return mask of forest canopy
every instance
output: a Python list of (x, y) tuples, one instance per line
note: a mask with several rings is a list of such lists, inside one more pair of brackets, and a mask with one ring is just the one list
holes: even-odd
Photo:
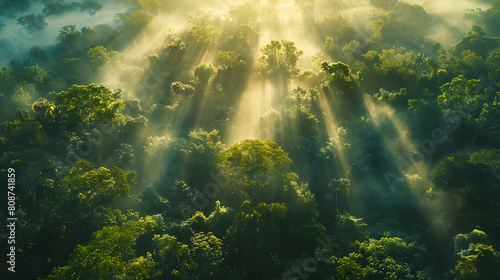
[(1, 1), (0, 5), (0, 173), (5, 190), (0, 192), (2, 215), (9, 231), (1, 232), (3, 264), (0, 279), (242, 279), (316, 279), (495, 280), (500, 274), (500, 19), (500, 0), (470, 0), (466, 1), (374, 0), (366, 1), (320, 0), (201, 1), (143, 0), (65, 1), (61, 0)]

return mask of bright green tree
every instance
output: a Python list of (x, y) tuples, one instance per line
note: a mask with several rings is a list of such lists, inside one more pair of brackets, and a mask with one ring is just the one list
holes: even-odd
[(227, 190), (227, 203), (235, 208), (239, 208), (242, 202), (249, 199), (256, 203), (265, 202), (285, 202), (287, 192), (296, 193), (293, 182), (298, 179), (296, 174), (287, 170), (292, 162), (284, 151), (274, 142), (254, 139), (256, 140), (245, 140), (239, 143), (234, 144), (217, 158), (217, 164), (222, 170), (228, 174), (230, 180)]
[(151, 13), (151, 14), (156, 15), (158, 14), (160, 10), (163, 5), (163, 3), (157, 0), (138, 0), (139, 4), (145, 9)]
[(54, 104), (56, 113), (59, 118), (73, 124), (92, 126), (102, 122), (107, 122), (116, 120), (120, 115), (117, 111), (123, 107), (123, 103), (120, 99), (120, 91), (113, 91), (102, 85), (89, 84), (91, 85), (83, 86), (74, 85), (66, 91), (54, 94)]
[(81, 279), (148, 279), (157, 274), (156, 266), (152, 258), (152, 254), (148, 252), (143, 256), (136, 257), (135, 246), (139, 237), (154, 230), (158, 225), (157, 221), (148, 216), (137, 221), (130, 221), (125, 223), (121, 226), (108, 226), (94, 233), (92, 239), (88, 245), (84, 246), (80, 245), (76, 248), (67, 265), (54, 268), (46, 280)]

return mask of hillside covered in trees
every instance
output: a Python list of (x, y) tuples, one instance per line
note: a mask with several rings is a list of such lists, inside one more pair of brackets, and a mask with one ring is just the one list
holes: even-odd
[(2, 263), (1, 279), (78, 280), (117, 279), (209, 279), (430, 280), (496, 280), (500, 274), (500, 0), (434, 1), (406, 0), (259, 0), (255, 1), (193, 0), (7, 0), (0, 3), (0, 170), (3, 189), (0, 193), (2, 219), (9, 224), (0, 231)]

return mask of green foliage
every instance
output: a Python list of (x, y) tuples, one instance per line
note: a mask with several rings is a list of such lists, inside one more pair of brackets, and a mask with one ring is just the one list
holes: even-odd
[(148, 279), (156, 274), (155, 264), (152, 258), (152, 254), (148, 252), (144, 256), (136, 257), (134, 248), (140, 236), (155, 229), (159, 224), (149, 216), (138, 221), (130, 221), (120, 226), (105, 227), (101, 230), (94, 233), (91, 242), (86, 246), (79, 245), (74, 252), (69, 260), (68, 265), (55, 268), (47, 279), (110, 279), (112, 278), (125, 279), (131, 278), (136, 279)]
[(327, 76), (325, 80), (331, 92), (343, 92), (348, 95), (347, 99), (358, 98), (353, 96), (355, 91), (359, 86), (362, 79), (362, 75), (360, 72), (353, 74), (350, 67), (346, 64), (341, 62), (334, 63), (322, 62), (321, 67)]
[[(455, 110), (454, 106), (459, 106), (460, 109), (464, 110), (467, 105), (471, 106), (475, 103), (480, 102), (480, 98), (485, 89), (483, 87), (480, 81), (476, 79), (468, 80), (463, 77), (465, 76), (459, 76), (454, 78), (452, 82), (447, 83), (440, 87), (442, 94), (438, 96), (438, 103), (443, 111), (451, 110)], [(472, 111), (471, 109), (466, 111)]]
[[(471, 215), (477, 219), (475, 224), (488, 224), (494, 222), (483, 215), (485, 209), (498, 209), (499, 205), (495, 199), (490, 199), (500, 196), (498, 177), (498, 171), (496, 162), (492, 160), (498, 152), (497, 150), (491, 150), (469, 155), (458, 153), (445, 158), (437, 165), (433, 172), (433, 182), (436, 189), (449, 192), (455, 197), (458, 209), (462, 209), (467, 215)], [(481, 181), (476, 179), (481, 177)], [(494, 166), (495, 174), (492, 168)]]
[(347, 256), (338, 260), (335, 271), (339, 279), (381, 279), (407, 279), (405, 280), (417, 279), (418, 272), (416, 268), (421, 260), (425, 251), (424, 247), (418, 245), (414, 242), (410, 243), (398, 237), (383, 237), (379, 240), (373, 239), (361, 242), (356, 241), (353, 247), (354, 251)]
[(241, 56), (237, 53), (229, 51), (230, 52), (224, 52), (220, 51), (217, 53), (217, 57), (222, 67), (226, 69), (231, 68), (235, 68), (240, 67), (246, 65), (245, 61), (244, 61), (238, 58)]
[(499, 80), (500, 78), (500, 47), (495, 49), (488, 55), (487, 60), (486, 60), (490, 69), (492, 69), (493, 72), (491, 78), (495, 80)]
[(125, 25), (130, 28), (134, 30), (140, 30), (144, 28), (150, 23), (151, 19), (151, 17), (145, 12), (140, 11), (136, 11), (136, 12), (119, 13), (116, 15), (119, 20)]
[(18, 25), (22, 25), (24, 29), (30, 32), (40, 31), (46, 28), (48, 24), (47, 25), (46, 19), (45, 17), (41, 15), (29, 14), (30, 15), (25, 15), (18, 18), (17, 19), (17, 23)]
[(194, 233), (195, 232), (206, 232), (207, 226), (207, 219), (203, 213), (204, 212), (198, 211), (192, 217), (185, 221), (190, 226)]
[(500, 141), (500, 134), (498, 129), (500, 124), (499, 125), (500, 117), (500, 97), (497, 92), (496, 96), (492, 103), (488, 104), (488, 103), (483, 104), (482, 109), (478, 117), (475, 122), (478, 126), (474, 127), (477, 131), (483, 135), (490, 141), (493, 143)]
[(97, 169), (89, 162), (83, 161), (79, 161), (76, 166), (72, 168), (67, 176), (62, 181), (60, 188), (66, 192), (64, 196), (78, 198), (80, 204), (85, 205), (85, 207), (93, 207), (102, 204), (118, 196), (123, 196), (129, 193), (130, 185), (134, 183), (135, 172), (125, 173), (120, 169), (114, 166), (111, 170), (103, 167)]
[(295, 192), (292, 182), (298, 179), (296, 174), (292, 172), (288, 172), (288, 167), (292, 162), (284, 151), (275, 143), (270, 141), (256, 140), (245, 140), (233, 145), (219, 156), (216, 161), (218, 166), (229, 175), (230, 181), (227, 188), (229, 205), (237, 209), (245, 200), (250, 199), (255, 203), (266, 202), (270, 203), (275, 202), (285, 202), (285, 197), (288, 192)]
[[(195, 195), (199, 192), (203, 193), (205, 185), (214, 181), (210, 174), (216, 172), (216, 167), (215, 160), (224, 149), (226, 147), (222, 144), (218, 131), (214, 130), (210, 132), (202, 131), (193, 131), (189, 134), (188, 139), (170, 139), (166, 137), (158, 138), (149, 138), (146, 152), (149, 156), (151, 166), (155, 167), (148, 171), (150, 175), (158, 178), (162, 178), (162, 183), (158, 186), (157, 190), (162, 197), (167, 197), (171, 202), (178, 201), (186, 204), (191, 205)], [(157, 165), (160, 161), (164, 165)], [(205, 208), (207, 211), (212, 208)]]
[(485, 58), (492, 49), (498, 47), (498, 39), (488, 37), (481, 27), (477, 25), (473, 25), (467, 33), (465, 37), (462, 38), (460, 42), (452, 47), (450, 51), (457, 55), (467, 50), (477, 54), (482, 57)]
[(135, 171), (126, 173), (116, 167), (109, 169), (103, 167), (97, 168), (91, 163), (82, 160), (77, 162), (77, 165), (70, 170), (60, 183), (53, 187), (52, 191), (41, 200), (41, 213), (44, 229), (57, 240), (65, 238), (69, 235), (74, 234), (78, 236), (81, 234), (87, 234), (98, 229), (107, 224), (116, 224), (115, 220), (121, 220), (121, 213), (113, 210), (108, 206), (119, 198), (127, 195), (130, 190), (130, 185), (134, 184)]
[[(7, 171), (6, 167), (13, 168), (19, 172), (26, 175), (22, 178), (18, 178), (16, 184), (19, 188), (15, 191), (19, 198), (23, 200), (26, 208), (30, 207), (39, 202), (49, 188), (53, 187), (55, 170), (51, 168), (52, 155), (41, 148), (29, 147), (31, 145), (27, 145), (17, 152), (11, 151), (2, 154), (0, 161), (1, 171), (3, 175)], [(25, 141), (36, 141), (36, 138), (30, 138), (34, 132), (36, 133), (40, 126), (35, 122), (27, 122), (27, 127), (20, 127), (15, 129), (18, 130), (28, 130), (29, 135), (23, 134), (19, 135), (22, 141), (13, 143), (25, 144)], [(17, 133), (22, 133), (22, 131), (18, 131)], [(19, 141), (19, 139), (14, 140)]]
[(495, 110), (498, 106), (500, 98), (496, 89), (489, 88), (485, 88), (482, 81), (475, 79), (466, 80), (463, 76), (457, 76), (452, 82), (444, 84), (440, 88), (442, 94), (438, 96), (437, 100), (443, 114), (450, 120), (464, 119), (467, 125), (471, 126), (476, 133), (483, 135), (490, 141), (495, 142), (499, 137), (497, 128), (498, 126), (498, 110)]
[(483, 279), (487, 280), (491, 279), (495, 279), (500, 271), (498, 267), (500, 263), (500, 253), (494, 250), (492, 246), (481, 244), (471, 244), (467, 252), (462, 252), (455, 269), (461, 280)]
[(335, 222), (336, 226), (336, 232), (335, 237), (338, 242), (342, 244), (350, 244), (358, 240), (364, 240), (365, 238), (362, 228), (364, 226), (366, 226), (366, 224), (362, 222), (362, 218), (357, 218), (347, 213), (346, 214), (338, 215)]
[(426, 12), (422, 6), (401, 2), (392, 2), (390, 1), (388, 6), (392, 9), (387, 10), (383, 9), (377, 9), (372, 12), (372, 27), (371, 29), (374, 34), (370, 39), (373, 41), (391, 46), (394, 44), (397, 46), (408, 46), (413, 47), (424, 41), (424, 37), (429, 31), (431, 27), (432, 17)]
[(379, 54), (379, 59), (380, 63), (375, 65), (376, 71), (384, 75), (386, 81), (392, 81), (396, 83), (396, 84), (403, 83), (411, 78), (415, 73), (414, 65), (415, 61), (414, 59), (415, 55), (412, 51), (406, 52), (405, 48), (397, 51), (394, 49), (390, 49), (388, 50), (382, 50), (382, 54)]
[(476, 229), (475, 228), (472, 232), (465, 234), (459, 234), (454, 237), (455, 253), (459, 255), (463, 252), (469, 249), (470, 245), (475, 244), (485, 244), (489, 245), (490, 241), (489, 243), (486, 233), (480, 230)]
[(277, 262), (283, 246), (280, 240), (281, 231), (285, 221), (285, 215), (287, 211), (287, 207), (278, 203), (268, 204), (262, 203), (252, 208), (250, 201), (245, 201), (242, 206), (232, 225), (228, 230), (227, 235), (227, 240), (228, 260), (235, 265), (243, 265), (250, 274), (259, 277), (269, 277), (276, 274)]
[(121, 166), (129, 167), (133, 165), (134, 159), (133, 147), (130, 145), (126, 143), (121, 143), (119, 149), (115, 150), (116, 157), (118, 162)]
[[(335, 42), (338, 44), (347, 43), (355, 39), (354, 37), (356, 32), (354, 26), (353, 22), (345, 18), (341, 13), (336, 13), (332, 15), (324, 15), (320, 17), (315, 19), (315, 24), (322, 34), (324, 34), (326, 39), (330, 38), (330, 42)], [(333, 54), (331, 48), (329, 53)]]
[(157, 0), (138, 0), (138, 3), (145, 9), (151, 13), (151, 14), (156, 15), (158, 14), (160, 10), (163, 5), (163, 3)]
[(92, 48), (87, 51), (87, 56), (92, 66), (96, 68), (104, 66), (106, 63), (111, 62), (115, 64), (118, 64), (120, 60), (121, 54), (115, 51), (110, 51), (108, 52), (106, 48), (102, 46), (97, 46), (93, 48)]
[(215, 42), (217, 37), (217, 33), (215, 30), (215, 26), (218, 20), (218, 18), (211, 13), (207, 11), (200, 10), (196, 10), (196, 11), (186, 16), (188, 18), (188, 22), (193, 24), (193, 27), (189, 30), (189, 34), (192, 40), (197, 46), (201, 48), (205, 48), (209, 46)]
[(171, 89), (174, 94), (182, 96), (189, 96), (193, 94), (194, 93), (194, 89), (191, 85), (180, 83), (182, 82), (175, 82), (171, 84)]
[(217, 273), (217, 269), (220, 264), (224, 262), (223, 253), (223, 244), (222, 240), (213, 235), (210, 231), (207, 233), (197, 233), (191, 239), (190, 255), (192, 256), (193, 261), (200, 265), (198, 271), (199, 275), (205, 278), (211, 278)]
[(286, 80), (298, 74), (299, 70), (297, 67), (297, 62), (300, 56), (303, 55), (303, 51), (297, 49), (294, 42), (283, 39), (280, 41), (275, 41), (273, 40), (269, 43), (261, 48), (263, 56), (259, 58), (259, 62), (263, 65), (261, 72), (272, 77), (276, 76)]
[(223, 238), (225, 235), (227, 230), (231, 225), (237, 213), (234, 209), (227, 207), (221, 206), (220, 201), (216, 201), (215, 210), (209, 215), (208, 220), (208, 227), (209, 231), (219, 238)]
[(123, 107), (123, 103), (120, 99), (120, 91), (113, 91), (102, 85), (91, 84), (86, 86), (80, 86), (74, 85), (66, 91), (54, 94), (54, 104), (57, 116), (71, 123), (75, 124), (88, 125), (92, 126), (101, 122), (112, 121), (116, 120), (120, 115), (117, 111)]
[(159, 267), (164, 271), (163, 275), (171, 275), (180, 279), (179, 274), (185, 274), (190, 272), (196, 272), (198, 265), (192, 262), (189, 255), (190, 251), (188, 246), (178, 241), (176, 237), (165, 234), (163, 235), (154, 235), (153, 240), (154, 244), (157, 249), (157, 254), (160, 259)]
[(258, 17), (257, 12), (253, 6), (249, 3), (245, 3), (245, 4), (237, 6), (234, 6), (230, 7), (228, 13), (232, 20), (236, 21), (237, 25), (243, 24), (247, 24), (251, 25), (254, 24)]
[(198, 93), (203, 94), (209, 82), (209, 81), (213, 76), (215, 72), (215, 70), (212, 65), (206, 64), (204, 63), (197, 66), (194, 71), (194, 76), (193, 78), (195, 83), (197, 87)]
[[(395, 106), (403, 106), (407, 104), (405, 104), (407, 92), (406, 88), (401, 88), (399, 92), (392, 92), (382, 89), (380, 89), (380, 91), (374, 95), (379, 101), (385, 102)], [(410, 108), (413, 107), (409, 100), (408, 99), (408, 104)], [(411, 100), (413, 102), (415, 102), (415, 100)]]
[(340, 178), (342, 179), (334, 179), (328, 184), (328, 188), (334, 191), (335, 192), (339, 192), (339, 193), (348, 195), (350, 192), (351, 185), (350, 180), (349, 180), (345, 178)]
[(89, 0), (91, 1), (86, 1), (81, 4), (80, 5), (80, 10), (82, 13), (85, 12), (90, 13), (88, 14), (93, 15), (102, 9), (103, 6), (97, 2), (95, 1)]

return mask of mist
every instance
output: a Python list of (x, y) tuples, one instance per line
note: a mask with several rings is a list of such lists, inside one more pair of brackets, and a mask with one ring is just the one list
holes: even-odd
[[(49, 47), (55, 44), (58, 33), (63, 26), (70, 25), (75, 25), (78, 31), (83, 27), (93, 27), (100, 24), (106, 24), (114, 28), (118, 25), (115, 16), (116, 13), (124, 12), (133, 7), (132, 5), (124, 3), (120, 1), (102, 1), (104, 7), (91, 16), (87, 13), (81, 12), (78, 7), (68, 7), (60, 12), (59, 7), (52, 5), (49, 0), (47, 5), (40, 1), (32, 1), (29, 9), (15, 15), (7, 14), (0, 16), (0, 21), (5, 25), (0, 34), (0, 65), (7, 65), (11, 58), (23, 59), (31, 47), (38, 46), (45, 48)], [(30, 14), (36, 14), (43, 15), (47, 24), (44, 29), (35, 31), (26, 30), (22, 26), (17, 24), (17, 17)], [(47, 16), (43, 11), (47, 7), (52, 14)]]

